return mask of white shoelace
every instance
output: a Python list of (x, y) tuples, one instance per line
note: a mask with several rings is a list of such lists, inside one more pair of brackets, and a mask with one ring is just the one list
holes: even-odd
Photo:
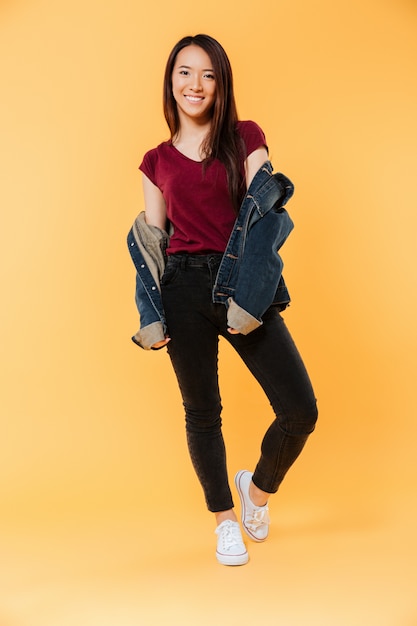
[(240, 531), (238, 524), (229, 520), (225, 520), (216, 530), (216, 534), (218, 534), (220, 538), (222, 545), (222, 549), (227, 552), (227, 551), (236, 546), (242, 546), (242, 539)]
[(258, 527), (265, 525), (269, 525), (270, 521), (268, 510), (268, 506), (263, 507), (255, 508), (251, 511), (251, 517), (245, 520), (246, 525), (255, 531)]

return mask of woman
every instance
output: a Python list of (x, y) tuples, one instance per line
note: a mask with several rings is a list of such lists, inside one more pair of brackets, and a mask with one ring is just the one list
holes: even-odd
[[(223, 336), (235, 349), (263, 388), (276, 415), (262, 442), (260, 459), (253, 473), (243, 469), (236, 474), (235, 481), (241, 502), (243, 531), (254, 541), (264, 541), (268, 535), (268, 498), (277, 491), (287, 471), (300, 453), (309, 434), (313, 431), (317, 417), (316, 401), (306, 370), (280, 314), (290, 299), (286, 297), (275, 303), (268, 290), (275, 281), (282, 293), (286, 293), (280, 270), (282, 264), (276, 250), (263, 244), (273, 231), (275, 246), (281, 245), (292, 227), (288, 214), (270, 193), (292, 186), (286, 178), (273, 178), (264, 134), (256, 123), (238, 121), (234, 97), (231, 67), (225, 51), (217, 41), (206, 35), (182, 38), (174, 47), (167, 62), (164, 83), (164, 112), (172, 138), (146, 153), (140, 167), (143, 177), (146, 223), (149, 228), (165, 231), (169, 222), (172, 232), (166, 252), (167, 262), (160, 283), (163, 312), (167, 330), (164, 337), (151, 346), (156, 349), (166, 346), (176, 374), (185, 409), (187, 441), (192, 462), (205, 494), (207, 507), (216, 517), (217, 560), (224, 565), (243, 565), (249, 560), (235, 512), (227, 475), (225, 449), (221, 428), (221, 401), (219, 392), (217, 362), (219, 336)], [(249, 238), (244, 252), (247, 269), (230, 287), (230, 293), (224, 293), (218, 286), (220, 271), (239, 256), (225, 253), (232, 246), (241, 247), (242, 227), (238, 222), (246, 203), (255, 202), (253, 194), (246, 194), (250, 186), (258, 195), (258, 203), (269, 203), (262, 220), (258, 219), (263, 210), (251, 212), (251, 248), (252, 260), (248, 258)], [(245, 298), (248, 303), (268, 302), (255, 315), (241, 306)], [(236, 281), (240, 283), (240, 301), (236, 296)], [(255, 289), (262, 290), (262, 297), (252, 297)], [(264, 276), (263, 266), (271, 273)]]

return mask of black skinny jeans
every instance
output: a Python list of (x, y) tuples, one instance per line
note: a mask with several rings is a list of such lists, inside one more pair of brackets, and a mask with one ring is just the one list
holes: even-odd
[(162, 297), (170, 338), (168, 350), (178, 381), (185, 409), (187, 441), (192, 462), (203, 489), (208, 509), (215, 512), (234, 508), (227, 473), (225, 448), (221, 428), (221, 402), (218, 380), (218, 344), (220, 334), (234, 347), (267, 395), (276, 416), (263, 438), (260, 458), (254, 472), (253, 483), (267, 493), (275, 493), (288, 470), (300, 453), (317, 420), (316, 400), (307, 372), (295, 345), (276, 307), (271, 307), (263, 317), (263, 324), (247, 335), (231, 334), (227, 331), (226, 308), (223, 304), (213, 304), (211, 294), (222, 255), (170, 255), (161, 283)]

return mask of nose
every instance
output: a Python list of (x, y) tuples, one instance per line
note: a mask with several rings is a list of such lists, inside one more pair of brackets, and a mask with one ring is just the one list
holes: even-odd
[(200, 74), (196, 73), (193, 75), (191, 88), (195, 91), (199, 91), (202, 89), (200, 76), (198, 75)]

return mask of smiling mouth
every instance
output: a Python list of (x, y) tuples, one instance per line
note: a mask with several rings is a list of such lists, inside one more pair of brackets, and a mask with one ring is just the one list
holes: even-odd
[(193, 96), (189, 95), (186, 95), (185, 98), (189, 101), (193, 103), (198, 103), (204, 100), (204, 98), (202, 97)]

